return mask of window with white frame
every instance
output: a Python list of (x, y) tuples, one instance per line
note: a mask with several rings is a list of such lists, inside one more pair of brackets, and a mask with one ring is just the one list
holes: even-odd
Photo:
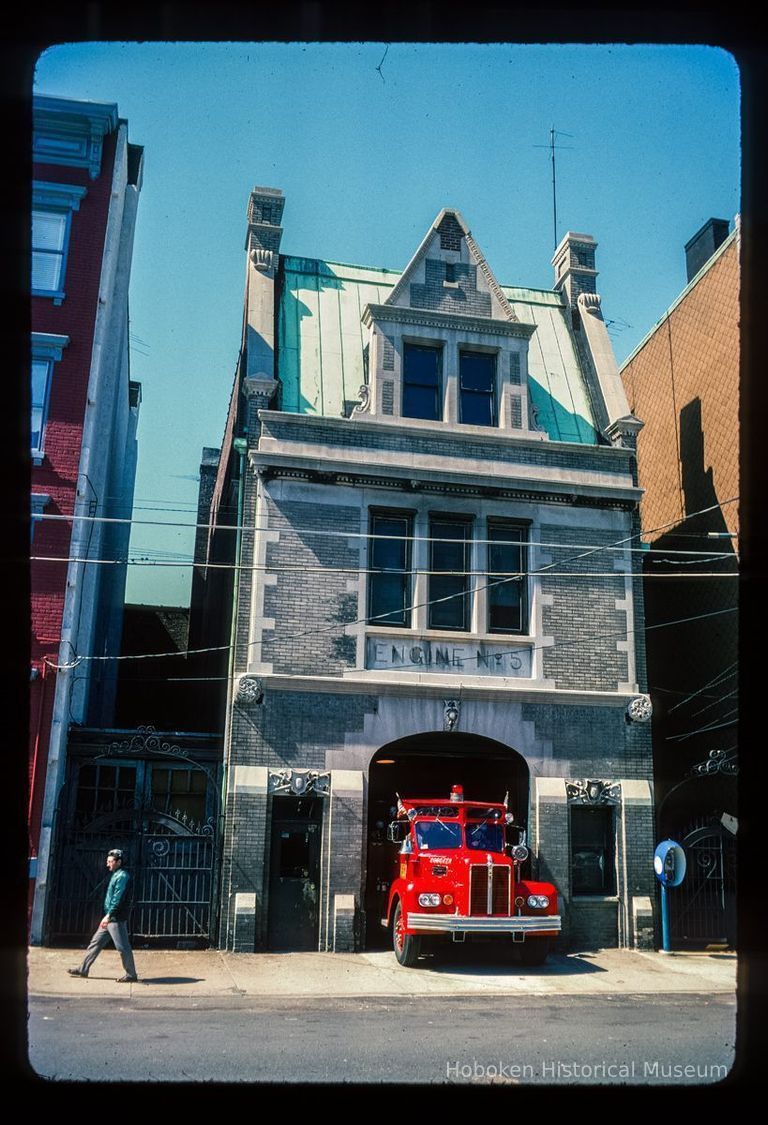
[(411, 627), (411, 544), (413, 532), (413, 518), (411, 514), (372, 511), (370, 516), (368, 607), (368, 621), (377, 625)]
[(55, 365), (62, 357), (63, 350), (69, 342), (69, 336), (38, 333), (33, 333), (31, 348), (31, 395), (30, 446), (33, 459), (37, 464), (42, 460), (44, 453), (44, 439), (53, 374)]
[(447, 629), (466, 632), (470, 627), (471, 615), (469, 578), (469, 559), (472, 531), (472, 523), (468, 518), (433, 516), (429, 520), (430, 556), (428, 591), (428, 628), (433, 629)]
[(442, 349), (438, 347), (405, 343), (403, 347), (403, 369), (402, 382), (403, 386), (402, 415), (406, 417), (430, 420), (441, 420), (443, 415), (442, 406)]
[(491, 353), (462, 350), (459, 355), (459, 423), (480, 426), (496, 426), (498, 415), (496, 396), (496, 356)]
[(78, 210), (87, 189), (73, 185), (50, 184), (36, 181), (33, 186), (32, 233), (32, 261), (31, 282), (33, 295), (53, 298), (54, 304), (61, 304), (65, 296), (64, 289), (71, 228), (72, 213)]
[[(412, 511), (372, 509), (369, 516), (368, 621), (370, 625), (509, 635), (527, 635), (530, 629), (528, 562), (529, 524), (494, 516), (482, 521), (469, 514), (431, 512), (420, 515)], [(473, 588), (473, 555), (480, 574)], [(414, 571), (414, 536), (417, 540), (416, 566)], [(420, 605), (411, 604), (418, 592)], [(418, 591), (417, 584), (422, 581), (422, 567), (424, 586)]]
[(488, 534), (487, 555), (487, 582), (488, 632), (509, 634), (524, 633), (528, 632), (527, 528), (523, 526), (489, 519), (487, 530)]

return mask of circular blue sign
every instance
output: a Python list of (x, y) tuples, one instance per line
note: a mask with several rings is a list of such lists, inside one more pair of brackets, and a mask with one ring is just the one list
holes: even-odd
[(654, 871), (659, 882), (666, 886), (675, 887), (681, 884), (686, 872), (686, 859), (684, 850), (680, 844), (669, 839), (660, 843), (657, 847), (654, 854)]

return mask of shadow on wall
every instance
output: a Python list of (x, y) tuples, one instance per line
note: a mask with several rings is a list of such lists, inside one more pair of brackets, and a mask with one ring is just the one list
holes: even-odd
[[(680, 410), (680, 447), (683, 518), (653, 541), (653, 553), (645, 561), (645, 590), (646, 624), (650, 626), (672, 621), (681, 622), (673, 628), (651, 629), (646, 636), (650, 686), (654, 701), (654, 751), (658, 800), (713, 750), (730, 750), (736, 740), (735, 727), (737, 700), (738, 619), (736, 611), (738, 604), (737, 560), (732, 541), (726, 537), (729, 528), (717, 494), (712, 467), (705, 468), (701, 402), (697, 397)], [(675, 551), (702, 552), (689, 555), (671, 554)]]
[(531, 402), (535, 412), (535, 423), (547, 433), (552, 440), (557, 441), (575, 442), (582, 444), (598, 444), (600, 439), (591, 421), (578, 413), (566, 409), (554, 396), (549, 388), (529, 374), (529, 386)]

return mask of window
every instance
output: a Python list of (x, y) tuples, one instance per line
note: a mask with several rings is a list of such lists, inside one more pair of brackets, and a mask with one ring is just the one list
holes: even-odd
[(460, 404), (459, 421), (463, 424), (483, 426), (492, 426), (496, 424), (496, 396), (495, 392), (496, 380), (496, 357), (492, 354), (477, 352), (461, 351), (459, 359), (459, 394)]
[[(528, 631), (527, 594), (527, 552), (526, 548), (527, 530), (519, 526), (488, 521), (488, 577), (487, 581), (488, 633), (522, 633)], [(521, 578), (508, 578), (515, 574), (523, 574)]]
[(32, 333), (31, 390), (31, 438), (30, 442), (33, 459), (37, 464), (42, 460), (44, 447), (44, 434), (53, 373), (55, 364), (62, 356), (63, 349), (69, 342), (69, 337), (43, 333)]
[(69, 242), (72, 212), (79, 210), (80, 203), (86, 192), (85, 188), (75, 186), (34, 182), (33, 188), (32, 233), (32, 290), (34, 295), (53, 298), (54, 304), (61, 304), (64, 298), (64, 283)]
[(53, 361), (49, 359), (32, 358), (31, 420), (31, 449), (35, 452), (41, 452), (43, 445), (42, 440), (51, 376), (53, 368)]
[(411, 615), (411, 586), (410, 571), (412, 519), (409, 515), (381, 513), (372, 513), (370, 521), (369, 586), (369, 621), (378, 625), (410, 627)]
[(441, 348), (405, 344), (403, 356), (403, 391), (402, 416), (430, 420), (441, 420), (442, 414)]
[(591, 807), (573, 805), (571, 809), (571, 838), (572, 890), (575, 895), (615, 895), (615, 877), (613, 811), (612, 806)]
[(432, 629), (469, 630), (469, 585), (468, 564), (471, 524), (468, 520), (431, 518), (429, 527), (430, 545), (428, 627)]

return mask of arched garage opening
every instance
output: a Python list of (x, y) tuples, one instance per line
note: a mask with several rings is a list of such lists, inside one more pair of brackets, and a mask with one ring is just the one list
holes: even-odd
[(452, 785), (462, 785), (467, 800), (502, 802), (509, 793), (509, 809), (513, 814), (517, 825), (527, 829), (530, 781), (528, 765), (521, 755), (503, 743), (481, 736), (456, 731), (421, 734), (394, 741), (381, 748), (372, 759), (369, 772), (367, 837), (367, 867), (365, 901), (367, 949), (388, 947), (388, 935), (379, 922), (385, 913), (389, 886), (395, 875), (398, 846), (387, 841), (386, 828), (395, 816), (397, 796), (448, 799)]

